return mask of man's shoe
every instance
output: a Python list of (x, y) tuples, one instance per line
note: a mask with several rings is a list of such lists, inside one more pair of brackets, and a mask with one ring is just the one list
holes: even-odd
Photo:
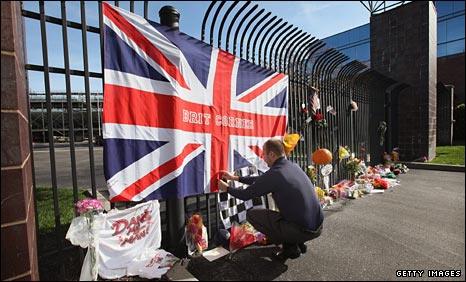
[(299, 243), (298, 246), (302, 254), (305, 254), (307, 251), (307, 245), (304, 243)]
[(297, 244), (284, 244), (283, 247), (283, 249), (275, 255), (275, 258), (279, 260), (294, 259), (298, 258), (300, 256), (301, 252)]

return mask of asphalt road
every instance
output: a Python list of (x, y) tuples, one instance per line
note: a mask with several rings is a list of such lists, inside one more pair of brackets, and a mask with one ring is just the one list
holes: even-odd
[[(62, 188), (73, 188), (71, 160), (70, 152), (68, 147), (57, 147), (55, 150), (55, 163), (56, 169), (57, 187)], [(52, 187), (51, 165), (49, 152), (48, 148), (34, 148), (34, 156), (35, 178), (37, 187)], [(80, 146), (75, 148), (77, 187), (85, 189), (90, 189), (91, 185), (91, 174), (89, 156), (89, 151), (88, 147)], [(103, 147), (94, 147), (94, 156), (95, 174), (96, 186), (98, 190), (102, 189), (106, 189), (103, 167)]]
[[(464, 280), (465, 262), (465, 173), (419, 170), (412, 170), (400, 177), (402, 185), (380, 195), (371, 195), (362, 199), (350, 200), (340, 209), (326, 213), (323, 232), (320, 237), (308, 243), (308, 253), (295, 260), (288, 260), (283, 264), (269, 258), (276, 248), (272, 247), (252, 247), (240, 251), (230, 259), (224, 258), (211, 262), (201, 257), (191, 261), (188, 269), (198, 280), (441, 280), (445, 281), (456, 280)], [(461, 278), (436, 278), (428, 277), (427, 270), (461, 270)], [(423, 277), (400, 278), (396, 276), (397, 270), (424, 270)]]

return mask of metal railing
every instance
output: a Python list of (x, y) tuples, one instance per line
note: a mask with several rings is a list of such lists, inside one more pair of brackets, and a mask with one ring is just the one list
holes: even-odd
[[(256, 5), (252, 6), (250, 2), (245, 2), (238, 8), (237, 1), (212, 1), (205, 13), (201, 28), (201, 40), (205, 41), (209, 37), (209, 44), (237, 55), (242, 59), (269, 69), (289, 75), (289, 115), (288, 132), (300, 132), (303, 137), (290, 158), (304, 168), (311, 164), (311, 154), (318, 147), (325, 147), (333, 150), (336, 172), (331, 178), (332, 182), (348, 177), (343, 171), (343, 166), (338, 160), (338, 145), (349, 145), (358, 157), (365, 159), (371, 152), (370, 140), (375, 140), (376, 134), (371, 131), (369, 124), (370, 107), (384, 113), (383, 102), (387, 88), (396, 82), (380, 74), (357, 61), (348, 62), (349, 58), (337, 50), (330, 48), (310, 34), (287, 22), (283, 19), (260, 8)], [(320, 129), (304, 122), (308, 115), (302, 112), (301, 105), (309, 106), (308, 92), (311, 85), (320, 89), (321, 112), (328, 117), (328, 128)], [(325, 113), (327, 106), (331, 106), (339, 112), (334, 116)], [(350, 101), (355, 101), (358, 105), (358, 112), (349, 111)], [(230, 22), (226, 35), (223, 29), (224, 24)], [(231, 31), (235, 29), (233, 38)], [(218, 36), (214, 43), (214, 35)], [(219, 17), (224, 10), (223, 17)]]

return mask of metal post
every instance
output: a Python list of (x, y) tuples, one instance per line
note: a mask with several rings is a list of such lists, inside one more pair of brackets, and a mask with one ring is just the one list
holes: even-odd
[[(78, 201), (78, 193), (77, 180), (76, 167), (75, 144), (75, 139), (73, 109), (73, 105), (71, 89), (70, 72), (69, 63), (69, 59), (68, 40), (66, 22), (66, 5), (65, 1), (61, 1), (62, 30), (63, 37), (63, 49), (64, 57), (65, 73), (66, 95), (67, 99), (68, 119), (68, 125), (69, 129), (68, 133), (70, 153), (71, 165), (72, 176), (73, 192), (73, 199), (75, 203)], [(75, 214), (78, 215), (78, 214), (75, 210)]]
[[(185, 220), (185, 208), (183, 199), (175, 198), (167, 199), (166, 203), (167, 217), (167, 226), (169, 237), (169, 249), (175, 256), (182, 257), (186, 257), (186, 252), (184, 249), (184, 245), (182, 241), (183, 240)], [(179, 27), (179, 22), (180, 14), (176, 8), (171, 6), (165, 6), (160, 9), (159, 14), (161, 24), (172, 28), (178, 31)]]
[[(58, 199), (57, 178), (56, 172), (55, 151), (53, 132), (52, 102), (50, 86), (49, 66), (47, 45), (46, 26), (44, 1), (39, 1), (40, 21), (43, 63), (44, 69), (44, 83), (46, 98), (47, 112), (47, 116), (49, 151), (51, 170), (51, 174), (53, 198), (53, 208), (55, 223), (56, 244), (58, 252), (58, 258), (63, 260), (63, 242), (62, 238), (60, 214)], [(60, 264), (59, 272), (62, 277), (65, 272), (64, 264)]]
[[(234, 24), (236, 20), (242, 12), (250, 3), (250, 1), (247, 1), (237, 12), (231, 21), (227, 31), (226, 41), (226, 45), (225, 49), (228, 53), (229, 51), (230, 39), (230, 35)], [(232, 47), (236, 49), (236, 46), (235, 45)]]
[[(223, 28), (226, 20), (233, 9), (239, 2), (240, 1), (235, 1), (228, 9), (224, 16), (222, 20), (218, 31), (218, 35), (217, 39), (218, 43), (217, 46), (220, 50), (221, 48), (221, 43)], [(227, 40), (228, 42), (228, 39)]]
[[(239, 35), (240, 30), (242, 26), (242, 25), (251, 14), (257, 9), (258, 5), (257, 4), (253, 6), (239, 22), (234, 35), (233, 44), (233, 55), (236, 55), (237, 44), (237, 40)], [(240, 50), (242, 49), (242, 45), (240, 45)]]
[(94, 148), (93, 118), (92, 113), (92, 103), (90, 91), (89, 68), (88, 56), (87, 33), (86, 28), (87, 30), (85, 7), (84, 1), (81, 1), (80, 4), (81, 18), (81, 22), (83, 26), (81, 30), (82, 34), (83, 52), (84, 73), (85, 91), (86, 107), (87, 115), (88, 141), (89, 155), (91, 178), (91, 183), (92, 195), (95, 199), (97, 196), (96, 190), (95, 171)]

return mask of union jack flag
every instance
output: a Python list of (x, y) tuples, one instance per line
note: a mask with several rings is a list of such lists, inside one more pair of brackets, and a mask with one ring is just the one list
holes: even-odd
[(165, 27), (107, 3), (103, 3), (104, 25), (104, 100), (103, 113), (104, 171), (110, 193), (111, 201), (139, 201), (145, 199), (162, 199), (187, 196), (218, 191), (217, 174), (220, 170), (232, 170), (253, 164), (265, 170), (267, 165), (261, 158), (261, 146), (271, 137), (283, 137), (287, 122), (287, 97), (288, 77), (284, 75), (257, 66), (178, 31)]

